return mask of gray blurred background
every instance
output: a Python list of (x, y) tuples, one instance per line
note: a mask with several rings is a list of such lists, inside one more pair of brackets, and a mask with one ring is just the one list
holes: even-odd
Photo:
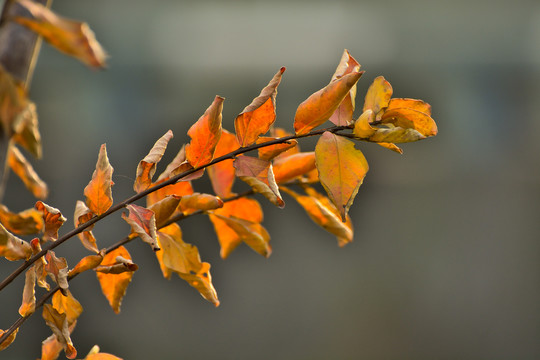
[[(367, 72), (359, 82), (357, 104), (361, 108), (364, 93), (375, 76), (384, 75), (394, 87), (394, 96), (420, 98), (432, 104), (440, 135), (428, 140), (403, 146), (403, 157), (372, 144), (359, 144), (371, 167), (351, 211), (355, 227), (355, 242), (338, 249), (335, 238), (316, 227), (291, 197), (282, 211), (265, 202), (265, 224), (272, 237), (273, 255), (266, 260), (243, 245), (225, 261), (219, 258), (219, 245), (207, 217), (194, 218), (181, 223), (185, 241), (198, 245), (203, 260), (209, 262), (222, 306), (215, 308), (178, 277), (164, 280), (153, 254), (147, 244), (129, 244), (129, 249), (140, 268), (129, 287), (119, 316), (112, 313), (92, 273), (82, 275), (69, 286), (85, 308), (72, 337), (81, 358), (95, 345), (126, 359), (540, 359), (540, 168), (538, 160), (540, 129), (540, 4), (537, 0), (491, 1), (214, 1), (55, 1), (53, 8), (63, 16), (87, 21), (111, 56), (107, 71), (93, 71), (44, 45), (32, 84), (31, 97), (37, 103), (45, 157), (33, 163), (52, 191), (46, 202), (62, 210), (68, 220), (63, 233), (71, 229), (74, 208), (93, 172), (100, 144), (105, 143), (115, 172), (113, 195), (118, 202), (130, 195), (136, 166), (157, 139), (171, 128), (175, 133), (163, 165), (189, 140), (185, 132), (218, 94), (225, 97), (224, 127), (233, 131), (233, 118), (253, 99), (282, 65), (287, 67), (277, 98), (278, 116), (276, 124), (291, 130), (295, 109), (306, 97), (326, 85), (346, 47)], [(23, 326), (15, 343), (0, 355), (3, 360), (39, 358), (41, 342), (50, 333), (38, 313)], [(22, 277), (1, 293), (0, 329), (8, 327), (16, 318), (23, 285)], [(117, 215), (94, 230), (103, 248), (127, 234), (129, 228)], [(35, 201), (12, 175), (5, 202), (13, 211), (31, 207)], [(87, 253), (76, 239), (56, 251), (72, 264)], [(6, 275), (17, 265), (2, 261), (0, 271)], [(206, 180), (194, 183), (197, 191), (211, 191)], [(304, 141), (303, 150), (313, 150), (313, 142)]]

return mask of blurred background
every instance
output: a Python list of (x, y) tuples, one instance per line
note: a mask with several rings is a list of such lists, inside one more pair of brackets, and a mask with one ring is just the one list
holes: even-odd
[[(216, 309), (180, 278), (164, 279), (150, 247), (139, 242), (128, 247), (138, 267), (118, 316), (110, 309), (93, 274), (83, 274), (69, 285), (85, 309), (72, 336), (81, 359), (93, 346), (127, 359), (540, 359), (540, 162), (540, 2), (535, 0), (375, 1), (137, 1), (55, 1), (52, 8), (64, 16), (87, 21), (110, 56), (107, 71), (93, 71), (44, 44), (29, 94), (37, 104), (45, 158), (32, 164), (51, 189), (47, 203), (60, 209), (68, 219), (62, 233), (72, 229), (74, 208), (92, 174), (100, 145), (107, 142), (109, 158), (115, 169), (113, 194), (117, 202), (131, 195), (136, 166), (158, 138), (171, 128), (175, 134), (158, 173), (188, 139), (186, 132), (210, 104), (216, 94), (225, 97), (223, 126), (232, 132), (234, 118), (255, 97), (282, 65), (287, 67), (277, 95), (277, 125), (291, 130), (297, 104), (327, 84), (346, 47), (366, 72), (358, 83), (357, 108), (361, 108), (365, 91), (375, 77), (382, 74), (393, 85), (395, 97), (420, 98), (430, 103), (439, 129), (438, 137), (403, 146), (403, 156), (371, 144), (359, 144), (371, 167), (351, 209), (356, 241), (339, 249), (335, 238), (317, 227), (289, 196), (283, 211), (261, 199), (274, 253), (266, 260), (243, 245), (226, 260), (219, 259), (219, 245), (206, 216), (181, 222), (185, 241), (198, 246), (203, 260), (212, 263), (212, 278), (222, 304)], [(51, 333), (38, 313), (22, 326), (15, 343), (1, 353), (2, 360), (39, 358), (41, 342)], [(7, 328), (16, 319), (24, 281), (22, 277), (1, 292), (0, 328)], [(108, 246), (126, 235), (129, 227), (116, 215), (94, 229), (100, 247)], [(5, 202), (12, 211), (30, 208), (35, 201), (12, 175)], [(88, 253), (76, 239), (55, 251), (72, 265)], [(211, 191), (206, 180), (193, 183), (196, 191)], [(0, 262), (0, 272), (7, 275), (17, 264)], [(300, 144), (308, 152), (314, 143), (306, 140)]]

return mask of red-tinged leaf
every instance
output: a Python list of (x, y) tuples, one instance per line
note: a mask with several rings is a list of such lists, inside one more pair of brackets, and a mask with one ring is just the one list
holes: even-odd
[(122, 360), (122, 359), (113, 355), (106, 353), (104, 353), (100, 352), (100, 348), (96, 345), (95, 345), (84, 359), (85, 360)]
[(220, 139), (222, 130), (221, 126), (222, 118), (222, 111), (224, 98), (216, 96), (212, 104), (198, 120), (188, 131), (191, 141), (186, 147), (186, 157), (190, 164), (195, 168), (209, 163), (213, 158), (216, 147)]
[(67, 321), (67, 317), (65, 313), (60, 314), (52, 305), (48, 304), (44, 304), (43, 309), (43, 317), (45, 320), (46, 324), (50, 327), (57, 339), (62, 345), (65, 352), (67, 358), (72, 359), (76, 358), (77, 352), (73, 345), (70, 336), (69, 326)]
[(5, 206), (0, 204), (0, 222), (5, 226), (8, 231), (18, 235), (30, 235), (39, 233), (43, 229), (44, 225), (42, 213), (34, 208), (31, 208), (18, 213), (13, 213)]
[(154, 212), (156, 225), (156, 228), (161, 228), (164, 224), (175, 212), (179, 204), (182, 197), (174, 195), (170, 195), (159, 201), (150, 206), (148, 209)]
[(220, 198), (209, 194), (193, 193), (194, 194), (183, 196), (181, 199), (178, 208), (185, 214), (189, 214), (199, 210), (205, 211), (217, 209), (222, 207), (224, 203)]
[(144, 159), (139, 162), (136, 173), (136, 179), (134, 183), (134, 190), (138, 193), (147, 189), (151, 186), (153, 177), (156, 171), (156, 164), (160, 161), (173, 134), (171, 130), (170, 130), (159, 139), (158, 139), (150, 151), (145, 157)]
[(60, 354), (63, 348), (62, 344), (59, 343), (55, 334), (52, 335), (47, 338), (47, 339), (42, 342), (42, 355), (41, 360), (56, 360)]
[[(225, 198), (233, 195), (232, 188), (235, 178), (235, 170), (233, 166), (233, 159), (228, 159), (215, 164), (207, 168), (213, 189), (218, 196)], [(235, 135), (222, 128), (222, 133), (216, 148), (214, 156), (217, 158), (230, 153), (238, 149), (239, 145)]]
[(123, 212), (122, 217), (131, 227), (133, 233), (139, 236), (142, 240), (150, 245), (154, 251), (160, 250), (157, 244), (157, 240), (155, 216), (152, 211), (140, 206), (131, 204), (125, 207), (129, 210), (129, 214), (127, 217)]
[(253, 144), (257, 140), (258, 136), (266, 133), (274, 122), (276, 117), (276, 103), (277, 88), (281, 80), (282, 75), (286, 67), (282, 67), (274, 76), (267, 86), (263, 89), (258, 97), (239, 114), (235, 120), (235, 125), (236, 135), (239, 145), (243, 147)]
[(58, 50), (66, 54), (74, 57), (89, 66), (99, 68), (105, 67), (106, 53), (96, 39), (94, 34), (87, 24), (63, 18), (57, 15), (46, 7), (38, 3), (28, 0), (18, 0), (18, 3), (23, 6), (30, 12), (34, 19), (19, 17), (15, 17), (15, 21), (42, 36), (44, 39)]
[(73, 269), (68, 272), (68, 276), (71, 277), (88, 270), (94, 269), (102, 263), (105, 253), (102, 249), (98, 254), (92, 255), (87, 256), (81, 259)]
[(84, 190), (84, 194), (86, 198), (86, 204), (91, 211), (96, 215), (100, 215), (106, 212), (113, 205), (112, 188), (113, 183), (112, 178), (113, 168), (110, 164), (107, 156), (106, 145), (102, 144), (100, 150), (97, 162), (96, 167), (91, 180)]
[(414, 130), (416, 131), (425, 137), (434, 136), (437, 134), (438, 130), (435, 121), (427, 114), (413, 109), (405, 108), (396, 108), (392, 109), (389, 109), (385, 111), (381, 118), (381, 124), (391, 124), (397, 127), (407, 130)]
[(263, 220), (263, 213), (259, 203), (255, 200), (250, 198), (240, 198), (235, 200), (224, 203), (223, 207), (214, 211), (208, 215), (213, 224), (221, 247), (220, 255), (223, 259), (227, 258), (230, 254), (242, 241), (241, 237), (232, 228), (228, 226), (226, 222), (216, 215), (228, 217), (232, 217), (245, 220), (254, 223), (261, 223)]
[(431, 105), (421, 100), (416, 99), (404, 98), (394, 98), (390, 100), (387, 110), (399, 108), (407, 108), (425, 113), (426, 115), (431, 116)]
[(343, 222), (346, 222), (346, 215), (368, 170), (368, 165), (364, 156), (360, 150), (355, 149), (353, 142), (343, 137), (333, 134), (329, 132), (325, 132), (318, 140), (315, 151), (316, 161), (320, 181), (332, 201), (339, 210)]
[(66, 220), (66, 218), (62, 216), (61, 212), (57, 209), (48, 205), (44, 204), (41, 200), (35, 203), (35, 208), (42, 213), (43, 218), (45, 226), (44, 234), (42, 238), (43, 241), (56, 241), (58, 238), (58, 230), (63, 224)]
[(45, 267), (46, 272), (52, 277), (60, 288), (60, 290), (63, 294), (67, 296), (68, 286), (68, 282), (67, 278), (68, 272), (68, 266), (65, 258), (58, 258), (53, 251), (49, 250), (45, 255), (45, 259), (47, 263)]
[[(353, 120), (353, 115), (355, 107), (356, 87), (356, 83), (351, 89), (340, 105), (332, 115), (329, 120), (336, 125), (341, 126), (349, 125)], [(348, 50), (344, 50), (341, 60), (332, 78), (332, 82), (347, 74), (359, 72), (360, 68), (360, 64), (349, 54)]]
[(273, 164), (273, 169), (276, 183), (280, 184), (285, 183), (308, 173), (316, 168), (315, 163), (315, 152), (303, 152), (286, 157), (283, 157), (275, 160)]
[(81, 314), (83, 310), (81, 305), (72, 295), (69, 290), (66, 297), (61, 292), (57, 292), (53, 295), (52, 300), (52, 304), (54, 309), (60, 314), (65, 314), (68, 326), (72, 325), (78, 319)]
[(371, 109), (377, 120), (379, 119), (381, 110), (384, 111), (389, 105), (390, 99), (392, 95), (393, 91), (392, 87), (389, 82), (385, 80), (384, 76), (378, 76), (373, 82), (368, 89), (366, 94), (364, 103), (363, 112)]
[[(235, 217), (231, 216), (223, 216), (218, 214), (214, 214), (210, 217), (216, 217), (224, 222), (228, 228), (232, 229), (237, 236), (239, 240), (245, 243), (256, 252), (265, 257), (269, 257), (271, 255), (272, 251), (269, 241), (270, 241), (270, 236), (264, 227), (259, 222), (253, 222)], [(215, 218), (213, 221), (215, 227), (216, 225)], [(217, 224), (220, 226), (218, 221)]]
[(38, 121), (35, 103), (28, 101), (26, 106), (16, 118), (13, 124), (13, 131), (14, 133), (12, 139), (19, 145), (25, 149), (36, 158), (40, 159), (42, 156), (42, 149), (41, 136), (38, 129)]
[(32, 248), (29, 243), (19, 238), (7, 231), (5, 227), (0, 223), (0, 256), (4, 257), (8, 260), (13, 261), (21, 260), (25, 260), (29, 259), (32, 255)]
[(25, 283), (23, 293), (22, 303), (19, 309), (19, 314), (24, 317), (28, 316), (35, 312), (36, 299), (35, 296), (36, 271), (34, 265), (26, 271), (25, 276)]
[(242, 180), (252, 187), (253, 191), (260, 193), (273, 203), (275, 205), (281, 208), (285, 206), (278, 189), (274, 176), (271, 163), (268, 161), (242, 155), (236, 158), (233, 164), (236, 170), (236, 175)]
[[(282, 143), (275, 144), (259, 148), (258, 151), (258, 155), (259, 159), (268, 161), (273, 159), (279, 155), (297, 146), (298, 142), (293, 139), (286, 142)], [(258, 144), (264, 143), (278, 139), (279, 138), (273, 137), (259, 137), (256, 142)]]
[(301, 195), (287, 188), (282, 187), (283, 190), (294, 198), (304, 209), (308, 215), (314, 222), (325, 230), (337, 237), (339, 246), (343, 246), (352, 241), (353, 237), (352, 224), (349, 217), (345, 223), (341, 221), (340, 215), (328, 198), (326, 202), (321, 199), (322, 195), (318, 196), (310, 195)]
[[(95, 215), (86, 205), (83, 201), (77, 200), (74, 216), (74, 223), (76, 228), (85, 223), (94, 217)], [(96, 240), (91, 230), (94, 226), (92, 224), (88, 229), (78, 234), (78, 236), (82, 243), (85, 248), (93, 252), (98, 253), (99, 249), (98, 251)]]
[[(102, 291), (115, 313), (119, 314), (122, 300), (126, 292), (128, 286), (131, 281), (133, 274), (133, 270), (119, 274), (109, 274), (98, 272), (97, 275)], [(131, 260), (131, 256), (125, 247), (122, 246), (106, 254), (101, 264), (104, 265), (113, 265), (117, 264), (116, 258), (119, 256), (125, 259)]]
[(337, 109), (347, 95), (360, 78), (363, 72), (352, 72), (334, 81), (330, 82), (327, 86), (313, 94), (300, 104), (297, 110), (294, 121), (294, 128), (297, 135), (306, 134), (316, 127), (328, 120)]
[[(0, 351), (4, 350), (5, 349), (14, 342), (15, 339), (18, 332), (19, 328), (18, 328), (10, 334), (1, 344), (0, 342)], [(4, 336), (3, 335), (6, 331), (0, 329), (0, 336)]]
[[(193, 190), (192, 186), (190, 182), (177, 182), (177, 183), (170, 185), (164, 187), (158, 190), (151, 193), (146, 197), (147, 201), (147, 205), (150, 206), (155, 203), (163, 199), (167, 196), (173, 195), (178, 196), (182, 196), (192, 194)], [(162, 182), (168, 180), (166, 177)], [(158, 184), (161, 182), (157, 182), (159, 183), (153, 184), (153, 186)]]
[(10, 149), (8, 157), (8, 162), (9, 166), (13, 171), (23, 182), (29, 191), (31, 191), (34, 196), (39, 199), (43, 199), (47, 197), (48, 193), (48, 187), (39, 177), (31, 165), (22, 154), (14, 145)]

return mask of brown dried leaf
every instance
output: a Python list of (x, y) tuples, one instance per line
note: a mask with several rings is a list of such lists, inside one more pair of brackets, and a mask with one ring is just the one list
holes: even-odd
[(65, 258), (58, 258), (53, 251), (50, 250), (49, 249), (45, 255), (45, 259), (47, 263), (45, 266), (45, 270), (54, 280), (60, 288), (63, 295), (67, 296), (68, 290), (68, 282), (67, 278), (68, 274), (68, 267), (67, 262)]
[(44, 39), (58, 50), (66, 54), (74, 57), (91, 67), (104, 68), (105, 64), (106, 53), (96, 39), (94, 34), (87, 24), (63, 18), (57, 15), (46, 7), (38, 3), (28, 0), (18, 0), (18, 3), (23, 6), (30, 12), (34, 19), (19, 17), (13, 19), (20, 24), (41, 35)]
[(69, 327), (66, 314), (60, 314), (52, 305), (48, 304), (44, 304), (43, 309), (43, 317), (45, 320), (46, 324), (50, 327), (57, 339), (62, 345), (66, 355), (69, 359), (73, 359), (76, 357), (77, 353), (76, 349), (75, 349), (71, 340), (70, 335)]
[(8, 164), (13, 171), (23, 182), (36, 198), (43, 199), (47, 197), (48, 193), (48, 187), (39, 177), (31, 165), (22, 154), (15, 146), (11, 146), (10, 149), (8, 159)]
[(139, 236), (142, 240), (150, 245), (154, 251), (160, 250), (157, 243), (156, 224), (154, 212), (138, 205), (130, 204), (125, 207), (129, 210), (129, 214), (127, 217), (124, 212), (121, 217), (131, 226), (132, 232)]
[(38, 129), (38, 121), (35, 103), (28, 101), (26, 106), (16, 118), (13, 124), (13, 131), (14, 133), (12, 139), (18, 144), (25, 149), (35, 157), (39, 159), (42, 157), (42, 151), (41, 136)]
[(56, 241), (58, 238), (58, 230), (63, 224), (66, 220), (66, 218), (62, 216), (61, 212), (57, 209), (46, 204), (41, 201), (35, 203), (35, 208), (42, 213), (43, 218), (45, 226), (44, 234), (42, 238), (43, 241)]
[(170, 130), (159, 139), (158, 139), (150, 151), (145, 157), (144, 159), (139, 162), (136, 173), (136, 179), (134, 183), (134, 190), (138, 193), (147, 189), (151, 186), (153, 177), (156, 171), (156, 165), (161, 159), (166, 149), (168, 143), (173, 136), (172, 130)]

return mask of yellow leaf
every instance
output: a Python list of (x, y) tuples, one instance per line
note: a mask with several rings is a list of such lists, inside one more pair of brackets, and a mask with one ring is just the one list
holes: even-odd
[(343, 222), (346, 222), (346, 215), (368, 170), (368, 165), (364, 156), (360, 150), (355, 149), (354, 143), (341, 136), (336, 135), (326, 131), (318, 140), (315, 151), (316, 161), (320, 181), (334, 204), (339, 211)]
[(158, 139), (150, 151), (143, 160), (140, 161), (137, 167), (136, 178), (134, 184), (134, 190), (138, 193), (143, 191), (150, 187), (152, 183), (152, 178), (156, 171), (156, 165), (161, 159), (166, 149), (168, 143), (173, 136), (172, 130), (170, 130), (159, 139)]
[(29, 259), (32, 255), (32, 248), (29, 243), (15, 236), (6, 230), (6, 228), (0, 223), (0, 255), (11, 261), (21, 260), (25, 260)]
[(102, 68), (105, 67), (105, 60), (106, 56), (105, 52), (95, 38), (95, 36), (86, 23), (77, 22), (60, 17), (44, 6), (29, 0), (18, 0), (18, 3), (23, 6), (30, 12), (34, 19), (20, 17), (16, 17), (15, 21), (24, 26), (37, 33), (58, 50), (76, 58), (89, 66)]
[(96, 215), (100, 215), (106, 212), (113, 205), (112, 190), (111, 188), (113, 183), (112, 178), (113, 168), (110, 164), (107, 156), (106, 145), (102, 144), (100, 150), (97, 162), (96, 167), (91, 180), (84, 190), (84, 194), (86, 198), (86, 204), (91, 211)]
[(380, 112), (385, 110), (389, 105), (390, 99), (392, 95), (393, 91), (392, 87), (389, 82), (385, 80), (384, 76), (378, 76), (373, 82), (368, 89), (366, 94), (364, 103), (363, 112), (367, 110), (371, 110), (378, 121)]
[(264, 227), (259, 222), (253, 222), (232, 216), (224, 216), (217, 214), (213, 214), (212, 217), (216, 217), (224, 222), (228, 228), (232, 229), (237, 236), (239, 240), (244, 242), (256, 252), (265, 257), (269, 257), (271, 255), (272, 251), (269, 241), (270, 241), (270, 236)]
[(69, 290), (67, 292), (67, 296), (63, 296), (61, 292), (57, 292), (53, 295), (52, 300), (52, 304), (54, 309), (58, 311), (59, 314), (65, 314), (68, 326), (72, 325), (79, 317), (83, 310), (81, 304), (74, 298)]
[[(129, 271), (118, 274), (109, 274), (98, 272), (97, 275), (102, 291), (115, 313), (119, 313), (122, 300), (126, 292), (128, 286), (131, 281), (133, 275), (133, 271)], [(122, 246), (106, 254), (101, 264), (104, 265), (113, 265), (117, 264), (116, 258), (119, 256), (125, 259), (131, 260), (131, 257), (126, 248)]]
[(431, 116), (431, 106), (427, 103), (421, 100), (416, 99), (404, 98), (394, 98), (390, 100), (387, 110), (398, 108), (408, 108), (414, 110), (419, 111), (428, 115)]
[(39, 177), (31, 165), (22, 154), (15, 146), (11, 146), (8, 157), (8, 162), (9, 166), (13, 171), (23, 182), (36, 198), (43, 199), (47, 197), (48, 193), (48, 187)]
[(415, 130), (425, 137), (434, 136), (437, 134), (438, 130), (435, 121), (427, 114), (420, 111), (408, 108), (395, 108), (386, 110), (381, 118), (381, 124), (390, 124), (405, 129)]
[(193, 273), (186, 274), (180, 273), (178, 274), (181, 278), (189, 283), (193, 287), (198, 290), (201, 296), (213, 304), (217, 307), (220, 303), (218, 299), (216, 291), (213, 287), (210, 272), (210, 263), (203, 262), (200, 269), (197, 273)]

